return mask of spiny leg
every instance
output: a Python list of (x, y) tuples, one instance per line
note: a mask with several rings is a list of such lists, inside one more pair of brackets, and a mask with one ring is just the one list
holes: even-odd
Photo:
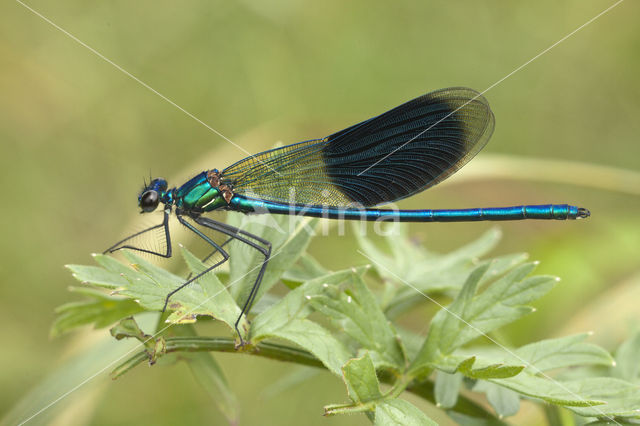
[[(171, 210), (169, 209), (165, 209), (163, 222), (157, 225), (152, 226), (129, 236), (118, 242), (103, 252), (104, 253), (111, 253), (125, 248), (162, 257), (169, 258), (172, 256), (172, 250), (169, 226), (169, 218)], [(165, 254), (129, 245), (120, 245), (123, 243), (152, 230), (160, 227), (164, 228), (166, 248)]]
[[(241, 344), (244, 344), (239, 330), (238, 325), (243, 315), (248, 315), (264, 275), (270, 256), (272, 246), (270, 242), (260, 237), (242, 230), (233, 226), (215, 221), (208, 218), (199, 217), (193, 219), (196, 223), (227, 235), (254, 248), (264, 255), (265, 259), (262, 264), (257, 277), (247, 299), (242, 308), (241, 313), (235, 323), (235, 328), (241, 340)], [(243, 236), (253, 239), (265, 245), (266, 248), (259, 245)]]
[[(201, 261), (203, 263), (207, 262), (212, 256), (219, 252), (217, 248), (214, 248), (208, 255), (204, 257)], [(234, 239), (231, 237), (219, 245), (221, 246), (219, 247), (223, 247), (228, 243)], [(187, 277), (188, 280), (192, 277), (193, 273), (189, 273)]]
[[(231, 232), (240, 233), (249, 237), (251, 237), (262, 243), (266, 245), (270, 245), (270, 242), (252, 234), (221, 222), (214, 221), (206, 218), (199, 218), (204, 222), (209, 221), (214, 222), (218, 225), (226, 228), (230, 230)], [(202, 263), (204, 263), (210, 259), (214, 255), (219, 251), (215, 247), (210, 253), (201, 260)], [(231, 236), (223, 242), (219, 247), (223, 247), (236, 238), (233, 236)], [(191, 272), (187, 278), (188, 279), (192, 276)], [(205, 223), (201, 225), (208, 227)]]
[(221, 253), (223, 259), (212, 266), (207, 268), (193, 277), (188, 279), (188, 280), (177, 288), (171, 291), (166, 297), (162, 313), (166, 310), (170, 297), (194, 281), (205, 275), (228, 260), (230, 255), (220, 246), (184, 219), (181, 215), (177, 215), (178, 221), (190, 230), (203, 239)]
[[(214, 248), (210, 253), (201, 260), (202, 263), (204, 263), (210, 259), (214, 254), (218, 253), (218, 249)], [(241, 232), (245, 234), (250, 237), (253, 237), (266, 245), (271, 243), (254, 235), (243, 231)], [(219, 247), (223, 247), (236, 238), (230, 237), (224, 241)], [(218, 223), (231, 228), (232, 229), (238, 229), (227, 225), (223, 223)], [(190, 272), (186, 279), (190, 279), (192, 275)], [(238, 231), (242, 231), (239, 228)], [(202, 225), (205, 226), (207, 225)]]
[[(260, 237), (254, 234), (248, 232), (241, 229), (225, 223), (216, 221), (205, 217), (199, 217), (198, 219), (200, 224), (203, 226), (209, 227), (213, 229), (212, 227), (216, 227), (225, 228), (233, 234), (227, 233), (226, 234), (232, 237), (235, 237), (235, 234), (240, 234), (251, 238), (267, 246), (271, 246), (271, 242)], [(211, 226), (206, 225), (211, 223)]]
[[(205, 263), (207, 261), (214, 255), (218, 252), (218, 249), (216, 248), (210, 253), (201, 260), (202, 263)], [(227, 239), (221, 244), (220, 243), (220, 247), (223, 247), (231, 241), (234, 239), (231, 237)]]
[[(251, 307), (266, 268), (266, 263), (268, 263), (270, 256), (272, 247), (271, 242), (248, 232), (224, 223), (214, 221), (207, 218), (201, 218), (203, 222), (211, 222), (228, 230), (234, 234), (227, 234), (232, 237), (224, 243), (223, 246), (233, 239), (237, 239), (255, 248), (265, 255), (265, 259), (258, 277), (256, 281), (258, 283), (252, 289), (250, 293), (251, 298), (246, 301), (248, 308), (245, 312), (243, 308), (243, 312), (248, 313), (248, 311)], [(265, 254), (264, 250), (258, 246), (249, 242), (244, 239), (236, 236), (240, 234), (254, 239), (263, 244), (267, 247), (265, 251), (269, 252)]]

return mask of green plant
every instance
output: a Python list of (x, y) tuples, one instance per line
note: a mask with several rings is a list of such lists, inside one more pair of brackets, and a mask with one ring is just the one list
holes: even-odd
[[(316, 221), (298, 218), (290, 232), (283, 232), (291, 218), (264, 217), (272, 223), (243, 223), (248, 230), (274, 242), (273, 256), (263, 282), (252, 322), (241, 323), (247, 345), (236, 348), (236, 339), (224, 336), (199, 336), (197, 323), (211, 317), (228, 325), (230, 332), (240, 311), (237, 301), (243, 301), (253, 281), (259, 256), (242, 245), (231, 246), (230, 269), (207, 275), (170, 299), (171, 314), (159, 315), (155, 330), (145, 332), (137, 325), (136, 316), (162, 309), (165, 295), (185, 279), (158, 267), (131, 252), (124, 252), (128, 265), (109, 256), (94, 255), (99, 266), (69, 265), (75, 278), (90, 286), (75, 290), (87, 296), (86, 300), (61, 306), (53, 330), (54, 336), (87, 324), (102, 327), (116, 323), (110, 330), (115, 339), (134, 338), (141, 342), (140, 348), (111, 372), (115, 379), (146, 360), (151, 364), (179, 354), (205, 389), (214, 394), (219, 408), (231, 422), (236, 417), (236, 403), (220, 367), (208, 351), (240, 352), (329, 370), (344, 381), (351, 403), (325, 406), (326, 416), (362, 412), (377, 424), (434, 424), (421, 410), (399, 397), (406, 390), (438, 405), (460, 423), (499, 424), (518, 411), (521, 397), (565, 408), (586, 419), (621, 422), (639, 418), (640, 390), (635, 382), (639, 371), (630, 367), (640, 344), (629, 343), (624, 356), (628, 377), (616, 373), (613, 359), (604, 349), (586, 342), (587, 333), (536, 342), (517, 348), (506, 348), (490, 333), (534, 311), (529, 305), (552, 289), (558, 279), (551, 276), (532, 275), (536, 265), (522, 253), (477, 261), (495, 246), (500, 234), (494, 229), (468, 245), (445, 255), (432, 253), (410, 241), (403, 226), (386, 239), (387, 250), (383, 250), (370, 239), (358, 236), (361, 252), (371, 264), (340, 271), (328, 271), (305, 252)], [(439, 308), (425, 330), (407, 330), (397, 323), (404, 314), (426, 303)], [(184, 247), (180, 250), (192, 274), (202, 270), (205, 266)], [(280, 280), (290, 289), (281, 299), (265, 292)], [(469, 392), (484, 393), (494, 412), (468, 398)], [(229, 220), (244, 219), (238, 214)], [(445, 308), (441, 301), (452, 300)], [(554, 410), (547, 409), (551, 420)]]

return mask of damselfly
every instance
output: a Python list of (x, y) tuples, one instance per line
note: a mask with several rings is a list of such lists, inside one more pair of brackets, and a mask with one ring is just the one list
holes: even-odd
[[(138, 204), (143, 213), (152, 212), (162, 203), (164, 210), (163, 222), (123, 239), (105, 251), (110, 252), (126, 248), (167, 258), (173, 255), (168, 220), (173, 209), (179, 222), (205, 241), (222, 259), (186, 281), (166, 296), (164, 311), (171, 296), (228, 260), (229, 255), (223, 246), (232, 240), (237, 240), (259, 251), (264, 257), (256, 279), (234, 327), (243, 342), (238, 324), (242, 316), (249, 313), (271, 255), (271, 243), (263, 238), (204, 216), (208, 211), (225, 210), (246, 213), (288, 214), (367, 221), (386, 220), (413, 222), (445, 222), (536, 219), (580, 219), (591, 215), (587, 209), (564, 204), (514, 206), (510, 207), (430, 210), (402, 210), (380, 209), (376, 206), (399, 200), (424, 190), (442, 181), (457, 171), (480, 151), (488, 141), (494, 129), (494, 117), (485, 98), (475, 91), (467, 88), (446, 88), (423, 95), (382, 114), (325, 137), (269, 150), (241, 160), (221, 171), (214, 169), (203, 171), (181, 186), (169, 189), (167, 181), (161, 178), (152, 179), (138, 195)], [(158, 228), (163, 229), (166, 242), (166, 252), (150, 250), (126, 244), (136, 237)], [(227, 240), (220, 245), (204, 233), (198, 226), (224, 234)]]

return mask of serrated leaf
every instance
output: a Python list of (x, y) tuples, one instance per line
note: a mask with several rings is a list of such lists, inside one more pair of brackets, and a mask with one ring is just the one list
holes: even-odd
[[(290, 268), (305, 251), (318, 220), (307, 217), (299, 217), (288, 215), (250, 215), (230, 214), (226, 220), (229, 224), (251, 233), (271, 242), (272, 246), (271, 257), (260, 287), (255, 299), (256, 301), (279, 280), (284, 272)], [(259, 251), (239, 241), (234, 241), (229, 244), (230, 266), (230, 292), (239, 303), (244, 303), (255, 281), (264, 257)]]
[(275, 328), (258, 336), (261, 338), (280, 338), (291, 342), (305, 349), (311, 353), (317, 358), (334, 374), (338, 375), (340, 367), (350, 356), (349, 350), (326, 329), (316, 323), (306, 319), (295, 319), (289, 321), (278, 328)]
[(281, 327), (289, 320), (306, 318), (313, 311), (310, 300), (332, 290), (332, 286), (336, 286), (349, 281), (351, 276), (355, 273), (353, 269), (347, 269), (341, 271), (333, 272), (316, 278), (307, 282), (291, 291), (276, 304), (256, 317), (252, 323), (251, 334), (251, 339), (257, 342), (263, 335), (271, 332), (271, 330)]
[[(78, 281), (90, 283), (94, 285), (111, 289), (119, 288), (128, 284), (127, 280), (119, 273), (107, 270), (106, 269), (94, 266), (74, 265), (65, 265), (72, 272), (72, 276), (78, 280)], [(98, 259), (103, 255), (97, 255), (93, 257)]]
[[(456, 349), (451, 342), (456, 340), (462, 331), (461, 326), (469, 326), (468, 321), (464, 317), (464, 311), (467, 305), (475, 293), (478, 284), (482, 276), (488, 268), (488, 263), (478, 267), (471, 273), (462, 289), (456, 298), (448, 308), (444, 308), (438, 312), (432, 321), (427, 338), (415, 359), (410, 369), (410, 374), (418, 374), (424, 369), (430, 369), (436, 361), (450, 354)], [(457, 324), (458, 321), (461, 325)]]
[(394, 399), (377, 404), (375, 414), (375, 425), (380, 426), (414, 426), (433, 425), (437, 426), (437, 423), (431, 419), (416, 407), (407, 401), (400, 399)]
[(376, 368), (385, 367), (400, 370), (405, 366), (405, 357), (397, 335), (391, 324), (382, 311), (374, 295), (365, 284), (361, 276), (355, 273), (350, 276), (348, 284), (341, 292), (336, 286), (329, 296), (318, 296), (310, 299), (315, 309), (323, 313), (336, 321), (344, 331), (361, 345), (361, 352), (367, 351), (372, 358)]
[[(180, 322), (180, 318), (185, 318), (189, 315), (209, 315), (226, 323), (230, 328), (234, 328), (234, 324), (240, 315), (241, 310), (229, 293), (227, 289), (214, 273), (208, 273), (196, 281), (202, 291), (200, 300), (194, 301), (185, 301), (181, 302), (181, 308), (176, 308), (167, 321), (170, 322)], [(184, 258), (192, 273), (197, 274), (205, 270), (206, 266), (188, 250), (181, 246), (181, 251)], [(239, 324), (239, 329), (247, 329), (248, 325), (244, 315)], [(173, 303), (173, 296), (170, 302)]]
[(82, 294), (89, 297), (89, 299), (65, 304), (56, 308), (56, 312), (57, 316), (51, 330), (51, 336), (55, 337), (76, 328), (90, 324), (93, 324), (95, 328), (100, 328), (108, 326), (115, 323), (123, 318), (130, 316), (143, 311), (142, 307), (132, 300), (108, 295), (100, 291), (89, 288), (81, 288), (73, 287), (70, 291)]
[[(425, 301), (425, 292), (434, 291), (440, 291), (449, 290), (449, 294), (461, 288), (471, 269), (471, 261), (469, 261), (469, 266), (457, 267), (459, 266), (452, 266), (451, 272), (443, 271), (424, 276), (422, 281), (429, 282), (431, 287), (428, 289), (421, 289), (420, 284), (414, 288), (407, 286), (397, 289), (392, 301), (387, 304), (386, 312), (388, 317), (393, 318), (415, 306)], [(494, 279), (498, 276), (505, 273), (525, 261), (529, 256), (523, 253), (501, 256), (493, 259), (489, 268), (480, 282), (479, 285)], [(437, 281), (443, 281), (443, 286), (436, 285)]]
[(598, 377), (572, 381), (568, 382), (570, 389), (576, 388), (580, 395), (590, 399), (601, 399), (606, 402), (606, 406), (585, 406), (567, 407), (576, 413), (584, 417), (629, 417), (640, 418), (640, 386), (628, 382), (613, 378)]
[(596, 345), (583, 342), (588, 336), (587, 333), (559, 338), (544, 340), (526, 345), (519, 348), (514, 351), (515, 356), (511, 356), (510, 359), (515, 362), (524, 362), (534, 367), (534, 373), (564, 367), (586, 365), (596, 365), (611, 366), (613, 363), (613, 359), (607, 351)]
[(305, 318), (314, 311), (309, 302), (312, 298), (320, 296), (325, 292), (330, 290), (332, 284), (339, 284), (347, 280), (355, 273), (351, 270), (345, 270), (323, 276), (310, 281), (289, 292), (281, 301), (255, 318), (251, 328), (250, 341), (256, 343), (266, 338), (275, 337), (290, 341), (309, 351), (319, 359), (335, 374), (340, 375), (342, 365), (350, 358), (350, 354), (346, 347), (334, 337), (327, 329)]
[(522, 374), (508, 379), (490, 379), (491, 382), (507, 388), (529, 397), (538, 398), (553, 404), (564, 406), (582, 416), (589, 417), (639, 416), (638, 407), (640, 407), (640, 388), (636, 385), (618, 379), (601, 377), (597, 378), (588, 378), (576, 380), (562, 381), (538, 377), (528, 374)]
[[(386, 239), (392, 255), (390, 256), (380, 249), (369, 239), (356, 232), (359, 244), (365, 255), (371, 260), (374, 267), (381, 276), (389, 281), (399, 283), (398, 290), (404, 293), (406, 284), (423, 292), (438, 291), (461, 288), (469, 269), (477, 258), (485, 254), (495, 246), (500, 236), (500, 232), (495, 228), (485, 233), (477, 240), (459, 249), (447, 254), (442, 255), (430, 252), (418, 245), (408, 237), (406, 224), (394, 224)], [(413, 296), (413, 291), (406, 294)]]
[(476, 379), (505, 378), (516, 376), (526, 367), (522, 365), (514, 365), (494, 364), (483, 366), (473, 366), (476, 362), (476, 357), (472, 357), (458, 364), (457, 371), (469, 378)]
[(520, 266), (492, 284), (483, 292), (477, 296), (471, 305), (471, 310), (465, 316), (472, 321), (475, 329), (469, 327), (465, 328), (453, 345), (458, 346), (471, 340), (481, 334), (495, 329), (514, 321), (531, 312), (531, 308), (527, 304), (538, 299), (548, 292), (554, 286), (557, 281), (555, 277), (547, 276), (541, 276), (525, 277), (535, 269), (535, 263), (529, 263)]
[[(143, 308), (150, 310), (161, 310), (164, 306), (167, 295), (184, 283), (185, 279), (156, 266), (130, 251), (124, 250), (123, 255), (131, 263), (131, 267), (127, 267), (116, 260), (104, 255), (94, 255), (95, 260), (103, 267), (70, 267), (78, 280), (92, 284), (118, 289), (117, 293), (135, 300)], [(197, 315), (207, 315), (222, 321), (235, 331), (234, 324), (240, 313), (240, 309), (213, 272), (209, 273), (174, 294), (169, 301), (168, 308), (174, 311), (166, 321), (174, 323), (186, 323), (195, 321)], [(201, 262), (185, 249), (183, 249), (183, 256), (194, 272), (199, 272), (204, 267)], [(242, 318), (240, 326), (246, 328), (246, 319)]]
[(456, 349), (468, 342), (499, 327), (514, 321), (530, 312), (531, 308), (524, 305), (540, 297), (552, 288), (555, 282), (553, 277), (541, 276), (525, 277), (536, 267), (532, 263), (521, 265), (489, 285), (482, 293), (475, 295), (479, 284), (491, 264), (485, 263), (472, 271), (459, 294), (449, 306), (439, 311), (433, 319), (428, 336), (422, 348), (414, 361), (410, 371), (414, 374), (420, 374), (429, 370), (437, 360), (450, 354)]
[(431, 366), (439, 371), (450, 374), (460, 373), (469, 378), (474, 379), (501, 378), (511, 377), (520, 373), (526, 367), (523, 365), (511, 365), (502, 363), (493, 359), (474, 355), (470, 356), (465, 356), (454, 354), (437, 359)]

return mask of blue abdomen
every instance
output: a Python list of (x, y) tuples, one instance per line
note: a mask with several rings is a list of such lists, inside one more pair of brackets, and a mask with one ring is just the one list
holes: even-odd
[(402, 210), (380, 209), (352, 209), (327, 206), (315, 206), (289, 205), (235, 195), (231, 200), (229, 208), (247, 213), (264, 213), (285, 214), (317, 217), (333, 219), (376, 221), (424, 222), (498, 221), (531, 219), (562, 220), (589, 217), (589, 211), (565, 204), (531, 205), (504, 207), (460, 209), (424, 210)]

